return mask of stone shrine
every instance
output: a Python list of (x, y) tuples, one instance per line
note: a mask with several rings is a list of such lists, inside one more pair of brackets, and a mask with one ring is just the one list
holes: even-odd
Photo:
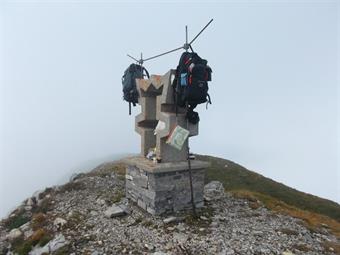
[[(148, 212), (154, 215), (169, 213), (192, 208), (190, 182), (187, 157), (188, 155), (188, 137), (180, 150), (168, 144), (167, 140), (172, 131), (177, 125), (189, 131), (189, 137), (198, 135), (198, 124), (192, 124), (187, 121), (185, 117), (185, 109), (179, 107), (176, 114), (172, 84), (175, 77), (175, 70), (170, 70), (164, 76), (156, 75), (151, 75), (149, 79), (136, 79), (136, 83), (139, 94), (139, 102), (142, 112), (135, 118), (135, 131), (141, 135), (141, 152), (140, 156), (128, 158), (126, 161), (127, 165), (126, 178), (126, 196)], [(196, 208), (203, 207), (204, 171), (210, 165), (206, 162), (195, 160), (190, 160), (191, 166), (194, 203)], [(149, 157), (153, 154), (153, 159)]]

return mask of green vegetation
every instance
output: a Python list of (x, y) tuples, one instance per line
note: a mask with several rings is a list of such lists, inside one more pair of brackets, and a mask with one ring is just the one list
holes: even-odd
[(336, 236), (340, 237), (340, 205), (332, 201), (315, 196), (296, 190), (251, 171), (231, 161), (219, 158), (209, 156), (197, 155), (197, 159), (208, 161), (212, 164), (207, 170), (206, 175), (206, 182), (217, 180), (222, 182), (226, 190), (230, 192), (236, 197), (247, 199), (251, 208), (256, 209), (262, 204), (268, 208), (279, 213), (286, 214), (303, 220), (303, 224), (311, 230), (316, 231), (321, 227), (327, 226)]
[(71, 250), (71, 245), (67, 245), (62, 247), (53, 253), (56, 255), (66, 255), (71, 254), (72, 248)]
[(30, 217), (29, 217), (25, 214), (25, 210), (24, 209), (20, 209), (12, 213), (15, 215), (12, 217), (10, 217), (4, 221), (4, 226), (9, 230), (13, 230), (11, 229), (17, 228), (30, 221)]
[(41, 228), (37, 230), (26, 240), (25, 241), (23, 237), (18, 238), (11, 243), (13, 249), (17, 254), (22, 255), (26, 255), (31, 251), (33, 247), (37, 245), (41, 247), (48, 243), (52, 238), (52, 234), (42, 228)]
[(35, 205), (37, 206), (33, 207), (32, 212), (35, 213), (41, 213), (45, 214), (49, 211), (52, 210), (53, 206), (52, 199), (51, 197), (49, 198), (45, 198), (41, 201), (39, 205)]
[(109, 202), (113, 203), (117, 203), (121, 201), (124, 198), (125, 194), (123, 191), (119, 190), (118, 191), (117, 190), (111, 198), (110, 198)]
[(125, 164), (118, 161), (119, 162), (113, 162), (105, 163), (99, 166), (90, 172), (85, 174), (86, 177), (96, 176), (104, 178), (114, 173), (115, 174), (119, 177), (121, 177), (125, 178), (126, 166)]
[(78, 225), (83, 223), (85, 218), (84, 214), (83, 216), (79, 211), (72, 211), (72, 214), (70, 215), (66, 225), (67, 225), (67, 228), (72, 229), (76, 228)]
[(145, 220), (141, 222), (141, 225), (148, 228), (153, 227), (155, 226), (152, 220)]
[(57, 191), (60, 193), (70, 192), (73, 191), (84, 190), (86, 187), (84, 183), (78, 181), (75, 181), (67, 183), (60, 187), (61, 188)]
[(340, 254), (340, 244), (335, 242), (325, 241), (322, 243), (322, 247), (323, 246), (325, 250), (330, 251), (331, 251), (336, 254)]
[[(197, 159), (208, 161), (212, 164), (206, 173), (207, 178), (206, 181), (218, 180), (222, 182), (227, 191), (232, 191), (243, 190), (257, 193), (262, 195), (266, 195), (266, 199), (272, 198), (277, 199), (291, 206), (304, 210), (328, 216), (339, 222), (340, 220), (340, 205), (332, 201), (308, 194), (299, 191), (272, 180), (254, 172), (250, 171), (243, 167), (231, 161), (219, 158), (208, 156), (198, 155)], [(262, 197), (261, 202), (265, 197)]]
[(47, 218), (45, 214), (41, 213), (36, 213), (38, 214), (34, 214), (32, 218), (31, 225), (33, 230), (37, 230), (45, 226), (46, 226), (47, 222)]
[(15, 252), (20, 255), (27, 255), (32, 249), (32, 244), (23, 240), (17, 240), (17, 242), (12, 243), (12, 245), (14, 249)]

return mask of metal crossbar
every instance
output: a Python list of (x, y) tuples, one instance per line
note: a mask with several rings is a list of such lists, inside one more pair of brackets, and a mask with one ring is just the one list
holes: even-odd
[(211, 19), (201, 30), (190, 42), (189, 44), (188, 41), (188, 28), (189, 27), (185, 26), (185, 36), (186, 36), (185, 40), (185, 44), (182, 46), (165, 52), (148, 58), (143, 59), (142, 53), (141, 52), (141, 57), (139, 60), (136, 58), (128, 54), (126, 55), (129, 57), (134, 60), (138, 63), (142, 65), (143, 65), (144, 62), (147, 61), (163, 56), (176, 51), (183, 49), (187, 52), (189, 48), (193, 51), (192, 46), (191, 44), (197, 39), (208, 26), (212, 23), (213, 19)]

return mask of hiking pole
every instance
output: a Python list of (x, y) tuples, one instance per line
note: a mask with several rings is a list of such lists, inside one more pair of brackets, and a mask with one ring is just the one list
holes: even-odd
[(187, 158), (188, 162), (189, 176), (190, 182), (191, 196), (192, 208), (194, 216), (196, 217), (196, 209), (194, 199), (193, 187), (192, 180), (191, 162), (190, 159), (190, 150), (189, 145), (188, 143), (187, 150)]
[[(192, 180), (192, 175), (191, 166), (190, 155), (189, 140), (189, 136), (188, 138), (187, 155), (188, 167), (189, 173), (190, 185), (191, 195), (191, 199), (193, 214), (196, 218), (196, 209), (194, 200), (194, 196)], [(188, 103), (186, 103), (186, 110), (188, 113), (188, 107), (189, 109)], [(189, 122), (187, 118), (187, 128), (189, 131)]]

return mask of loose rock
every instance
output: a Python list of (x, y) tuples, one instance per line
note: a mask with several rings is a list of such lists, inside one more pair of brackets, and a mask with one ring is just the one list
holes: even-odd
[(116, 205), (113, 205), (107, 209), (104, 213), (105, 217), (110, 218), (116, 217), (119, 216), (125, 215), (126, 213), (121, 207)]
[(67, 222), (65, 219), (61, 218), (60, 219), (59, 217), (55, 219), (54, 222), (54, 226), (58, 227), (57, 228), (57, 229), (61, 229)]
[(178, 219), (177, 218), (173, 216), (166, 218), (162, 221), (166, 224), (170, 224), (168, 223), (174, 222)]
[(23, 233), (18, 229), (12, 229), (6, 237), (7, 240), (12, 241), (22, 236)]

